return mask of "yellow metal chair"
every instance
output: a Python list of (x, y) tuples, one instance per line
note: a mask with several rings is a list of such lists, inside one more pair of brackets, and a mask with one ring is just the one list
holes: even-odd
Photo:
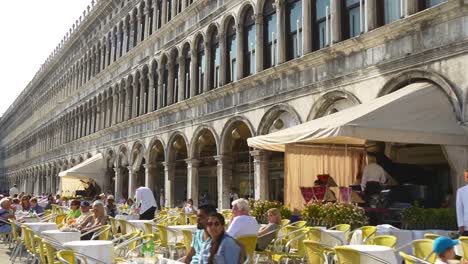
[(189, 224), (192, 225), (197, 225), (197, 215), (195, 214), (189, 214)]
[(404, 260), (404, 264), (432, 264), (432, 263), (427, 261), (405, 253), (400, 251), (399, 253), (400, 257)]
[(258, 236), (256, 235), (244, 235), (246, 236), (241, 236), (236, 238), (236, 240), (242, 244), (249, 258), (249, 259), (253, 259), (253, 257), (255, 250)]
[(56, 214), (55, 217), (54, 222), (55, 220), (55, 222), (59, 227), (59, 225), (62, 226), (64, 221), (66, 217), (66, 214), (62, 213), (58, 214)]
[(111, 217), (109, 217), (109, 222), (111, 227), (111, 231), (114, 238), (121, 236), (122, 234), (118, 232), (118, 225), (117, 227), (118, 222), (115, 218)]
[(75, 257), (75, 253), (71, 250), (61, 250), (56, 253), (58, 259), (61, 263), (68, 264), (75, 264), (76, 262)]
[(185, 245), (182, 243), (175, 241), (175, 243), (171, 244), (169, 243), (168, 232), (167, 226), (162, 224), (158, 224), (157, 227), (159, 235), (160, 243), (159, 247), (164, 250), (164, 251), (169, 253), (171, 259), (173, 259), (174, 250), (185, 249)]
[(307, 231), (306, 238), (308, 240), (317, 242), (321, 242), (321, 232), (320, 228), (314, 227), (307, 227), (308, 233)]
[(369, 241), (374, 238), (376, 235), (377, 227), (375, 226), (363, 226), (359, 229), (361, 229), (362, 235), (362, 240), (364, 244), (368, 244), (372, 243)]
[(432, 250), (432, 248), (433, 240), (427, 239), (418, 239), (420, 240), (416, 240), (412, 241), (413, 249), (413, 255), (418, 258), (425, 260), (429, 262), (434, 263), (436, 259), (436, 255)]
[(352, 227), (348, 224), (339, 224), (334, 226), (328, 229), (332, 230), (336, 230), (344, 232), (349, 232), (351, 228)]
[(376, 236), (372, 239), (372, 243), (375, 245), (386, 246), (392, 248), (394, 248), (397, 242), (397, 238), (395, 236), (389, 235), (378, 235), (380, 236)]
[(441, 236), (439, 235), (430, 233), (426, 233), (425, 235), (424, 233), (424, 239), (427, 239), (434, 240), (439, 237)]
[(468, 260), (468, 236), (463, 236), (459, 237), (460, 244), (462, 248), (465, 261), (466, 260)]
[(9, 222), (12, 227), (11, 231), (12, 237), (12, 242), (14, 246), (11, 252), (11, 256), (10, 259), (12, 263), (14, 263), (17, 256), (22, 254), (22, 249), (24, 245), (24, 243), (21, 237), (19, 236), (18, 231), (16, 227), (15, 221), (13, 219), (9, 219)]
[(282, 219), (281, 222), (281, 226), (283, 227), (289, 224), (290, 224), (290, 220), (288, 219)]
[(361, 263), (361, 256), (366, 256), (366, 257), (371, 259), (375, 262), (384, 263), (384, 264), (388, 264), (388, 262), (384, 260), (373, 255), (369, 254), (349, 248), (345, 246), (335, 246), (334, 248), (338, 260), (337, 264), (352, 264)]
[(307, 262), (311, 264), (316, 263), (328, 263), (328, 256), (332, 253), (334, 252), (332, 248), (325, 245), (316, 241), (306, 240), (303, 241), (304, 246), (305, 254)]
[(307, 223), (306, 221), (296, 221), (296, 222), (289, 224), (292, 226), (299, 228), (305, 227)]
[[(274, 262), (279, 263), (284, 259), (300, 260), (304, 259), (305, 255), (304, 245), (303, 242), (305, 238), (310, 230), (310, 228), (302, 228), (294, 231), (285, 235), (287, 241), (282, 251), (276, 251), (278, 248), (276, 244), (274, 246), (275, 252), (271, 252), (271, 258)], [(282, 241), (284, 244), (284, 239)], [(279, 241), (279, 238), (276, 240)]]
[(189, 252), (190, 251), (193, 238), (193, 234), (192, 231), (188, 230), (182, 230), (183, 238), (183, 244), (185, 245), (186, 251), (187, 252)]
[(42, 242), (44, 246), (46, 252), (47, 264), (58, 264), (61, 262), (57, 261), (56, 260), (56, 253), (57, 251), (55, 247), (46, 240), (43, 240)]
[(90, 240), (109, 240), (110, 234), (111, 225), (104, 225), (92, 229), (80, 235), (83, 237), (87, 235), (92, 234), (92, 236)]
[(119, 224), (120, 231), (121, 235), (126, 235), (127, 233), (127, 221), (123, 219), (117, 219), (117, 221)]
[(40, 259), (40, 262), (44, 264), (48, 263), (47, 262), (46, 253), (45, 247), (44, 247), (42, 238), (40, 238), (40, 237), (36, 235), (35, 234), (34, 239), (36, 250)]

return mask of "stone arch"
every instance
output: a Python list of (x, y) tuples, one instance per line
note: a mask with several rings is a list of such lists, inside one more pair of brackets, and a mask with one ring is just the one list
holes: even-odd
[(197, 128), (193, 134), (192, 138), (190, 142), (190, 157), (194, 158), (198, 156), (199, 155), (196, 155), (198, 145), (199, 137), (202, 135), (203, 131), (207, 130), (211, 133), (214, 138), (216, 146), (217, 153), (219, 153), (219, 137), (216, 132), (215, 129), (208, 125), (203, 124), (198, 127)]
[(221, 154), (225, 154), (227, 151), (228, 138), (227, 140), (228, 133), (232, 133), (232, 129), (235, 125), (236, 124), (240, 122), (245, 124), (250, 131), (251, 136), (255, 136), (256, 135), (254, 127), (248, 119), (242, 116), (235, 116), (228, 120), (224, 126), (221, 135), (221, 139), (220, 143), (219, 152)]
[(234, 26), (238, 25), (237, 24), (237, 20), (236, 14), (231, 12), (231, 13), (226, 14), (221, 21), (220, 25), (221, 32), (220, 30), (220, 35), (225, 35), (227, 31), (227, 26), (230, 24), (231, 20), (231, 18), (234, 22)]
[(115, 167), (124, 167), (129, 165), (129, 163), (128, 150), (126, 145), (122, 144), (123, 145), (120, 145), (118, 149), (116, 158), (115, 162)]
[(306, 120), (308, 121), (327, 115), (326, 111), (335, 103), (342, 100), (347, 103), (351, 105), (357, 105), (361, 103), (359, 99), (355, 95), (350, 92), (343, 90), (337, 90), (331, 91), (326, 93), (319, 98), (313, 105)]
[(236, 21), (238, 21), (238, 23), (236, 25), (242, 22), (245, 13), (247, 9), (251, 7), (253, 10), (255, 16), (257, 13), (257, 9), (255, 4), (253, 1), (247, 0), (248, 1), (244, 1), (239, 8), (237, 13), (236, 16)]
[[(182, 142), (186, 147), (188, 152), (189, 146), (189, 142), (187, 138), (184, 133), (177, 131), (173, 133), (170, 135), (166, 148), (166, 160), (169, 161), (173, 160), (175, 154), (173, 150), (172, 150), (173, 145), (178, 139), (178, 137), (182, 138), (183, 142)], [(189, 153), (187, 153), (187, 158), (189, 158)]]
[(264, 135), (268, 134), (269, 129), (277, 119), (279, 117), (284, 113), (288, 113), (293, 119), (295, 122), (295, 124), (301, 124), (302, 122), (300, 117), (296, 110), (291, 106), (287, 104), (280, 104), (274, 106), (267, 111), (262, 118), (259, 124), (258, 130), (258, 135)]
[(143, 160), (146, 160), (145, 153), (146, 153), (146, 149), (144, 143), (140, 141), (135, 141), (133, 144), (131, 151), (129, 163), (133, 168), (133, 170), (137, 170), (140, 166), (141, 165)]
[(109, 148), (103, 153), (103, 154), (105, 162), (106, 162), (106, 167), (108, 168), (112, 168), (115, 163), (116, 159), (116, 155), (113, 149)]
[(152, 164), (154, 160), (160, 160), (159, 155), (158, 156), (159, 151), (153, 151), (157, 149), (164, 151), (163, 152), (162, 160), (165, 160), (166, 156), (165, 153), (166, 151), (165, 144), (162, 138), (156, 136), (151, 139), (151, 140), (148, 145), (147, 151), (146, 153), (146, 157), (148, 157), (148, 164)]
[(449, 82), (445, 77), (438, 73), (432, 70), (410, 69), (399, 73), (395, 76), (388, 80), (380, 90), (377, 97), (380, 97), (395, 91), (405, 86), (415, 82), (419, 82), (423, 81), (428, 82), (435, 85), (443, 90), (452, 104), (457, 120), (463, 121), (462, 110), (463, 108), (461, 103), (463, 102), (461, 92), (459, 91), (452, 85)]

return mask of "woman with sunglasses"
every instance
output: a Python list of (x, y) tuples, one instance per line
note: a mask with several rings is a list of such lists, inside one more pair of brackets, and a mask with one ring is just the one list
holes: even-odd
[(202, 250), (201, 255), (200, 264), (239, 264), (241, 260), (241, 248), (238, 244), (237, 241), (225, 232), (225, 220), (223, 216), (219, 213), (213, 213), (209, 215), (207, 223), (207, 231), (212, 239), (210, 243), (205, 245), (205, 246)]

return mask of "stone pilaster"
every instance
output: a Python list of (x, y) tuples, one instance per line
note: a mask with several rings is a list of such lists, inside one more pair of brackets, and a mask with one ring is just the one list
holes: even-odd
[(186, 159), (187, 167), (187, 199), (192, 198), (195, 206), (198, 207), (199, 189), (199, 177), (198, 173), (200, 161), (196, 159)]
[(255, 16), (256, 36), (256, 72), (261, 72), (264, 68), (264, 27), (263, 14), (258, 14)]
[(164, 169), (165, 175), (165, 206), (168, 207), (174, 207), (174, 191), (175, 165), (174, 163), (167, 162), (163, 162)]
[(132, 166), (128, 166), (128, 180), (129, 178), (128, 185), (128, 196), (129, 198), (133, 198), (135, 195), (135, 191), (137, 187), (136, 182), (137, 179), (136, 178), (137, 176), (135, 170), (134, 172)]
[(269, 198), (269, 152), (260, 150), (253, 150), (255, 151), (250, 151), (250, 155), (254, 157), (254, 189), (255, 199), (268, 200)]
[(223, 155), (219, 155), (214, 157), (217, 162), (217, 178), (218, 200), (218, 209), (230, 209), (230, 204), (229, 195), (231, 186), (232, 178), (232, 158), (228, 156)]
[(122, 169), (120, 168), (114, 168), (115, 174), (115, 189), (114, 191), (115, 197), (117, 201), (123, 198), (122, 192), (123, 184), (122, 173)]
[(277, 46), (278, 44), (277, 51), (277, 58), (278, 64), (284, 63), (286, 60), (286, 31), (285, 26), (286, 22), (285, 3), (281, 0), (276, 0), (275, 7), (276, 7), (277, 19)]

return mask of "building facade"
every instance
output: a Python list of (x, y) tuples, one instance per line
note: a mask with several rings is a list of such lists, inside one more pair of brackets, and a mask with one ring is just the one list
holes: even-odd
[(4, 186), (19, 184), (20, 190), (30, 193), (56, 193), (60, 187), (58, 173), (76, 165), (98, 153), (102, 153), (107, 164), (102, 169), (103, 191), (110, 189), (119, 197), (131, 197), (138, 186), (145, 185), (151, 187), (167, 207), (177, 205), (187, 198), (215, 202), (221, 208), (229, 208), (229, 193), (233, 189), (241, 195), (264, 199), (283, 199), (283, 154), (249, 149), (246, 140), (250, 137), (269, 133), (314, 119), (387, 94), (413, 82), (427, 82), (437, 85), (453, 103), (454, 113), (462, 124), (468, 118), (465, 109), (468, 84), (468, 1), (458, 0), (136, 0), (100, 1), (92, 3), (66, 35), (29, 84), (1, 119), (1, 139), (0, 148)]

